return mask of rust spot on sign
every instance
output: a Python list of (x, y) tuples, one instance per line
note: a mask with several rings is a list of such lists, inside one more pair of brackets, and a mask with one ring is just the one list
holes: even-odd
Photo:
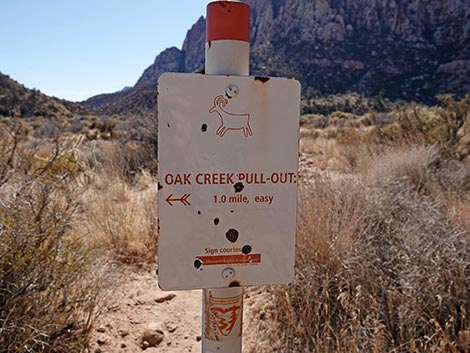
[(255, 81), (259, 81), (263, 83), (265, 83), (270, 80), (270, 77), (260, 76), (256, 76), (254, 77)]

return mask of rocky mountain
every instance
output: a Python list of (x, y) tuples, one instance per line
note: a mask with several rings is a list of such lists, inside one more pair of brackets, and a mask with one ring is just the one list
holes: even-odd
[[(248, 0), (252, 10), (251, 33), (251, 73), (278, 76), (294, 76), (302, 82), (304, 95), (309, 97), (354, 91), (370, 96), (384, 96), (389, 98), (432, 102), (436, 94), (445, 93), (465, 94), (470, 92), (470, 0)], [(94, 97), (84, 102), (86, 106), (118, 112), (152, 109), (156, 106), (156, 83), (159, 75), (166, 71), (191, 72), (204, 66), (205, 18), (200, 18), (187, 33), (182, 49), (171, 48), (158, 55), (154, 63), (146, 70), (133, 88), (128, 91)]]
[(34, 89), (29, 89), (0, 72), (0, 116), (11, 117), (32, 117), (36, 116), (51, 117), (70, 117), (78, 113), (84, 113), (86, 110), (79, 104), (48, 96)]

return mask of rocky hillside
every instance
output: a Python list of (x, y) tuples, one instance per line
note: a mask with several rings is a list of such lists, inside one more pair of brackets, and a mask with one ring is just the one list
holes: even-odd
[(36, 116), (51, 117), (70, 117), (75, 114), (84, 112), (86, 110), (78, 104), (48, 96), (36, 90), (27, 88), (0, 72), (0, 116), (11, 117), (32, 117)]
[[(311, 97), (318, 95), (354, 91), (370, 96), (380, 95), (393, 99), (397, 98), (427, 102), (432, 102), (437, 93), (455, 93), (460, 95), (470, 92), (470, 0), (247, 0), (252, 9), (251, 39), (252, 43), (251, 73), (278, 76), (294, 76), (302, 81), (304, 95)], [(190, 72), (202, 67), (204, 62), (205, 20), (201, 17), (188, 32), (182, 49), (171, 48), (158, 55), (155, 61), (144, 73), (133, 88), (128, 91), (94, 97), (85, 102), (88, 107), (103, 108), (116, 112), (145, 110), (156, 106), (155, 86), (159, 75), (166, 71)]]

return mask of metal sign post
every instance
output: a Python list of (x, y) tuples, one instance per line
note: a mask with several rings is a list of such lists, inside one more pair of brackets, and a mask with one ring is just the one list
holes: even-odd
[[(250, 8), (246, 3), (221, 1), (209, 3), (207, 7), (206, 34), (206, 52), (205, 75), (230, 75), (249, 76), (250, 32)], [(217, 352), (230, 353), (241, 353), (242, 347), (243, 299), (244, 290), (242, 286), (237, 287), (214, 289), (203, 289), (202, 308), (203, 313), (202, 332), (202, 353), (213, 353)], [(228, 86), (219, 99), (220, 105), (214, 98), (214, 107), (223, 107), (227, 96), (234, 96), (238, 94), (239, 87), (232, 85), (232, 87)], [(228, 266), (224, 276), (234, 277), (234, 270)], [(249, 135), (251, 131), (247, 122), (243, 135)], [(228, 131), (223, 128), (219, 132), (220, 136)], [(226, 124), (221, 116), (222, 127)], [(213, 109), (218, 115), (224, 111), (217, 112)]]
[(206, 75), (194, 74), (166, 73), (160, 76), (158, 88), (158, 169), (159, 191), (158, 197), (159, 237), (158, 248), (159, 286), (165, 290), (203, 289), (203, 318), (202, 353), (241, 353), (242, 343), (243, 286), (288, 283), (294, 276), (296, 222), (300, 85), (298, 81), (285, 78), (249, 77), (249, 39), (250, 10), (247, 4), (236, 1), (217, 1), (209, 4), (207, 10)]

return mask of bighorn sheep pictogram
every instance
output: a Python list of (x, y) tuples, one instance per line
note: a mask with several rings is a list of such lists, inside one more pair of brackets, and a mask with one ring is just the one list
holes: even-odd
[(228, 100), (222, 95), (215, 96), (213, 107), (210, 108), (209, 113), (216, 113), (220, 116), (221, 124), (216, 131), (216, 135), (223, 137), (228, 130), (242, 130), (245, 137), (254, 135), (250, 126), (250, 114), (242, 114), (232, 113), (225, 110), (224, 107), (228, 104)]

